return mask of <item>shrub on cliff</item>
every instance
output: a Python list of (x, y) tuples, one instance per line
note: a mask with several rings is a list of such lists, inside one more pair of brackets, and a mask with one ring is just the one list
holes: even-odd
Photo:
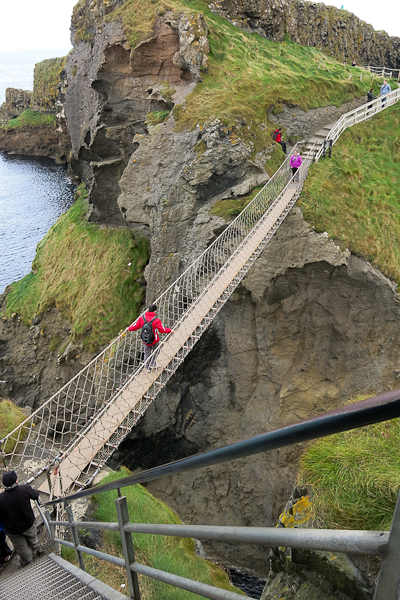
[(79, 198), (67, 213), (62, 216), (38, 245), (32, 272), (20, 281), (13, 284), (7, 298), (7, 314), (20, 313), (25, 323), (29, 324), (35, 315), (41, 313), (54, 304), (71, 323), (73, 340), (82, 337), (83, 345), (89, 350), (96, 350), (98, 345), (107, 343), (138, 315), (144, 296), (143, 289), (138, 282), (148, 261), (149, 251), (147, 240), (126, 229), (102, 229), (86, 220), (88, 208), (85, 189), (81, 187)]
[(341, 246), (363, 256), (376, 266), (386, 275), (400, 284), (400, 203), (398, 191), (400, 176), (400, 144), (398, 131), (400, 126), (400, 107), (395, 105), (368, 121), (348, 129), (333, 148), (333, 155), (331, 159), (320, 160), (318, 164), (311, 166), (299, 203), (306, 219), (315, 226), (316, 231), (321, 232), (327, 231)]
[[(211, 562), (195, 555), (196, 545), (194, 540), (161, 535), (134, 534), (135, 557), (138, 563), (215, 586), (244, 595), (241, 591), (230, 584), (227, 574)], [(131, 523), (183, 524), (177, 514), (165, 504), (154, 497), (141, 484), (123, 488), (123, 495), (127, 497), (128, 507)], [(167, 600), (189, 600), (198, 596), (184, 590), (139, 575), (139, 582), (142, 600), (160, 599)], [(123, 581), (128, 589), (124, 570), (84, 554), (85, 564), (88, 572), (113, 587), (119, 590)], [(117, 522), (115, 504), (116, 492), (106, 492), (92, 497), (95, 509), (91, 516), (94, 520), (104, 522)], [(100, 550), (122, 557), (121, 541), (119, 532), (105, 531), (101, 537)], [(101, 482), (106, 483), (128, 476), (129, 470), (122, 468), (120, 472), (111, 474)], [(63, 556), (76, 564), (75, 553), (63, 547)], [(81, 539), (85, 539), (86, 531), (80, 531)]]

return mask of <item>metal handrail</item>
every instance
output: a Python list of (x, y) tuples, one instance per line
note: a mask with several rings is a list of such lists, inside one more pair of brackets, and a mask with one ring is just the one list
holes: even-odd
[[(68, 521), (52, 520), (46, 510), (47, 523), (55, 543), (75, 549), (79, 565), (84, 569), (83, 554), (89, 554), (101, 559), (126, 568), (132, 599), (141, 600), (137, 574), (142, 574), (215, 600), (238, 600), (240, 595), (138, 564), (135, 560), (132, 537), (133, 533), (161, 535), (250, 544), (372, 555), (380, 555), (384, 560), (373, 600), (397, 600), (396, 589), (400, 583), (398, 566), (400, 559), (400, 493), (390, 532), (353, 531), (343, 530), (228, 527), (219, 527), (195, 525), (172, 525), (129, 522), (126, 497), (116, 499), (118, 523), (80, 522), (73, 519), (71, 506), (67, 507)], [(156, 479), (168, 474), (176, 473), (211, 465), (285, 446), (318, 438), (335, 433), (395, 418), (400, 416), (400, 389), (382, 395), (357, 402), (298, 423), (221, 448), (139, 473), (126, 478), (47, 503), (49, 505), (70, 501), (75, 499)], [(119, 531), (121, 536), (124, 559), (88, 548), (79, 543), (77, 528)], [(55, 535), (56, 527), (69, 527), (73, 542), (64, 541)]]

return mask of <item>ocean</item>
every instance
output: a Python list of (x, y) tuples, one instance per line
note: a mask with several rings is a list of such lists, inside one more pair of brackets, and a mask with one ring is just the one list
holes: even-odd
[[(67, 177), (66, 166), (56, 164), (50, 159), (8, 155), (0, 152), (0, 293), (2, 293), (7, 285), (18, 280), (30, 272), (37, 244), (62, 214), (72, 205), (75, 187)], [(10, 87), (27, 90), (33, 90), (33, 70), (36, 63), (44, 59), (66, 55), (67, 50), (40, 50), (26, 51), (0, 51), (0, 104), (5, 100), (5, 88)]]

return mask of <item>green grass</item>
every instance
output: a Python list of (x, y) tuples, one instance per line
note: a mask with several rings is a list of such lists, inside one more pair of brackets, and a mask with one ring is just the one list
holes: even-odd
[[(102, 229), (86, 220), (87, 209), (86, 193), (81, 186), (79, 198), (67, 213), (62, 216), (38, 245), (31, 273), (13, 285), (7, 297), (7, 315), (19, 313), (28, 325), (35, 315), (43, 312), (49, 307), (55, 305), (72, 324), (73, 340), (81, 338), (86, 350), (95, 351), (99, 345), (108, 343), (115, 335), (138, 315), (144, 296), (143, 290), (137, 281), (142, 275), (149, 256), (148, 241), (126, 229)], [(56, 347), (56, 341), (51, 341), (52, 347)]]
[(228, 199), (216, 202), (210, 211), (214, 214), (223, 218), (228, 221), (233, 219), (240, 214), (241, 211), (246, 207), (262, 188), (262, 186), (254, 188), (251, 193), (247, 195), (240, 198), (234, 199)]
[(11, 120), (6, 124), (2, 126), (5, 129), (12, 129), (21, 128), (26, 126), (33, 127), (37, 127), (50, 126), (56, 128), (56, 115), (43, 115), (30, 109), (27, 109), (16, 118)]
[[(202, 73), (203, 80), (186, 99), (183, 105), (175, 107), (174, 112), (178, 129), (192, 129), (198, 124), (202, 125), (212, 118), (219, 118), (228, 126), (236, 129), (242, 138), (252, 143), (253, 155), (271, 144), (271, 135), (279, 118), (284, 103), (297, 109), (296, 104), (303, 110), (329, 105), (339, 106), (345, 102), (366, 94), (371, 85), (378, 93), (380, 80), (376, 79), (372, 85), (372, 75), (365, 74), (362, 83), (357, 77), (361, 71), (346, 66), (326, 56), (316, 48), (304, 47), (286, 40), (282, 43), (271, 42), (255, 33), (246, 33), (211, 12), (207, 4), (200, 0), (128, 0), (121, 7), (107, 15), (106, 21), (120, 21), (132, 48), (151, 35), (155, 19), (167, 11), (191, 13), (201, 12), (205, 15), (209, 29), (210, 52), (207, 72)], [(268, 123), (268, 109), (273, 111), (276, 123)], [(349, 80), (349, 74), (353, 74), (353, 80)], [(263, 122), (264, 128), (258, 127)]]
[(400, 432), (400, 420), (394, 420), (323, 438), (310, 445), (302, 457), (299, 476), (299, 484), (307, 486), (312, 493), (314, 514), (323, 526), (331, 528), (347, 528), (375, 530), (389, 530), (400, 487), (400, 456), (399, 452)]
[[(166, 536), (135, 534), (133, 538), (137, 562), (145, 565), (226, 589), (241, 594), (240, 590), (231, 585), (226, 573), (209, 561), (196, 557), (194, 540)], [(135, 485), (122, 490), (123, 495), (127, 497), (129, 513), (131, 522), (142, 523), (181, 524), (181, 520), (167, 505), (156, 499), (143, 486)], [(155, 581), (139, 575), (139, 582), (143, 600), (195, 600), (198, 596), (189, 592)], [(108, 567), (104, 563), (84, 556), (88, 572), (98, 577), (113, 587), (120, 589), (120, 585), (123, 581), (123, 571)], [(117, 521), (115, 506), (116, 491), (93, 496), (93, 500), (97, 507), (92, 517), (99, 521)], [(122, 557), (120, 537), (118, 532), (104, 532), (103, 537), (102, 550)], [(125, 468), (118, 473), (114, 473), (107, 477), (102, 483), (114, 481), (129, 474)], [(67, 559), (74, 560), (70, 552), (66, 552)]]
[[(0, 398), (0, 440), (13, 430), (26, 419), (26, 415), (11, 401)], [(6, 452), (12, 452), (15, 446), (15, 441), (11, 440), (7, 444), (2, 450)]]
[(351, 251), (363, 256), (376, 266), (387, 276), (400, 284), (400, 205), (399, 192), (400, 170), (400, 107), (395, 105), (370, 120), (346, 130), (334, 147), (331, 159), (320, 160), (318, 164), (311, 166), (299, 203), (306, 219), (315, 226), (315, 230), (319, 232), (327, 231), (343, 249), (348, 247)]
[[(269, 41), (256, 34), (245, 33), (211, 12), (203, 1), (183, 2), (192, 9), (204, 12), (209, 28), (210, 55), (208, 72), (203, 75), (204, 79), (186, 99), (185, 108), (177, 114), (179, 125), (191, 128), (198, 123), (202, 124), (211, 117), (217, 117), (228, 124), (232, 124), (238, 119), (246, 119), (246, 126), (242, 130), (242, 135), (255, 133), (255, 125), (265, 121), (268, 109), (273, 108), (279, 122), (279, 113), (283, 103), (293, 106), (294, 113), (298, 104), (302, 110), (328, 105), (339, 106), (349, 100), (364, 95), (371, 86), (372, 77), (364, 75), (364, 81), (355, 80), (349, 81), (349, 73), (358, 74), (359, 70), (351, 69), (328, 57), (315, 48), (304, 47), (288, 41), (277, 43)], [(378, 90), (378, 80), (374, 81), (374, 90)], [(262, 135), (259, 143), (266, 145)], [(270, 129), (265, 138), (270, 139)]]
[(156, 125), (163, 122), (164, 121), (169, 117), (170, 111), (166, 110), (164, 111), (155, 111), (151, 113), (147, 114), (147, 122), (151, 125)]

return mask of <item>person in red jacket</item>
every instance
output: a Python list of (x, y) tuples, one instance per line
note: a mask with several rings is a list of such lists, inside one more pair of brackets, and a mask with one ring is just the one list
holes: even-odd
[(278, 128), (274, 133), (273, 138), (276, 142), (280, 144), (285, 154), (286, 154), (287, 150), (286, 148), (286, 144), (282, 139), (282, 135), (283, 131), (282, 128)]
[[(128, 327), (127, 330), (134, 331), (143, 328), (142, 333), (142, 339), (144, 346), (144, 359), (147, 371), (158, 368), (156, 361), (158, 353), (157, 349), (160, 342), (159, 337), (159, 333), (174, 333), (174, 330), (163, 326), (162, 322), (156, 315), (157, 306), (155, 304), (151, 304), (148, 309), (148, 310), (144, 315), (139, 317), (136, 322)], [(147, 334), (148, 327), (144, 328), (147, 322), (152, 328), (152, 333), (150, 330), (150, 335), (144, 335)]]

